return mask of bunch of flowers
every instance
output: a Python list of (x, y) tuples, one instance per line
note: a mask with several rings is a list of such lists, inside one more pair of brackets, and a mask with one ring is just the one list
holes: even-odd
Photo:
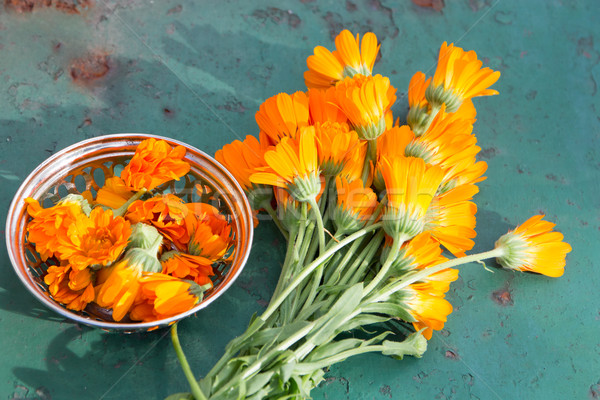
[[(306, 399), (323, 378), (326, 367), (355, 355), (373, 351), (397, 358), (423, 355), (433, 331), (442, 329), (453, 308), (444, 295), (458, 275), (457, 265), (495, 258), (501, 267), (556, 277), (564, 272), (565, 255), (572, 249), (541, 215), (535, 216), (498, 240), (494, 249), (480, 254), (465, 255), (474, 245), (477, 206), (472, 201), (488, 165), (476, 159), (480, 149), (473, 131), (476, 112), (471, 98), (498, 94), (491, 87), (501, 74), (483, 66), (475, 53), (444, 43), (440, 49), (437, 68), (432, 78), (418, 71), (408, 85), (409, 110), (404, 126), (391, 111), (397, 93), (387, 77), (371, 74), (379, 48), (375, 35), (369, 32), (361, 38), (343, 30), (335, 40), (335, 52), (319, 46), (307, 60), (308, 68), (304, 76), (308, 90), (291, 94), (281, 93), (266, 100), (255, 115), (260, 134), (224, 146), (215, 157), (233, 173), (245, 190), (255, 211), (269, 213), (287, 240), (287, 252), (273, 297), (262, 315), (253, 317), (246, 332), (229, 343), (221, 360), (198, 382), (188, 366), (177, 337), (176, 324), (171, 331), (176, 350), (191, 387), (191, 393), (173, 395), (168, 399)], [(340, 335), (363, 328), (358, 335)]]
[[(27, 237), (48, 267), (44, 279), (51, 297), (71, 310), (82, 311), (91, 303), (109, 310), (114, 321), (137, 321), (150, 322), (173, 317), (192, 308), (202, 299), (204, 292), (212, 287), (213, 264), (219, 262), (226, 262), (232, 251), (232, 234), (229, 222), (215, 207), (204, 203), (187, 202), (167, 189), (170, 182), (184, 177), (190, 170), (190, 166), (184, 159), (186, 151), (182, 146), (172, 148), (166, 141), (149, 138), (139, 143), (133, 156), (119, 174), (107, 178), (95, 196), (88, 190), (81, 194), (68, 194), (52, 207), (43, 208), (36, 199), (26, 198), (27, 211), (31, 218), (27, 225)], [(201, 186), (194, 189), (202, 192)]]

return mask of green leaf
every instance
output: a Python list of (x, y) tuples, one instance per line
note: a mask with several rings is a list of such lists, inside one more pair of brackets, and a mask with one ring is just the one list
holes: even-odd
[(406, 308), (402, 305), (394, 303), (388, 302), (383, 302), (381, 303), (373, 303), (362, 307), (362, 310), (366, 313), (378, 313), (387, 315), (393, 318), (398, 318), (408, 322), (414, 322), (416, 321), (410, 314)]
[(246, 396), (252, 395), (258, 392), (262, 389), (269, 383), (271, 379), (274, 374), (274, 371), (267, 371), (269, 372), (260, 373), (251, 377), (247, 383), (246, 388)]
[(368, 325), (385, 322), (391, 319), (387, 316), (376, 315), (370, 314), (360, 314), (354, 318), (345, 326), (346, 330), (350, 330), (354, 329)]
[(394, 357), (394, 358), (401, 359), (406, 355), (414, 356), (420, 358), (427, 349), (427, 341), (419, 331), (408, 336), (404, 341), (400, 342), (391, 341), (387, 340), (383, 341), (384, 350), (382, 350), (382, 354)]

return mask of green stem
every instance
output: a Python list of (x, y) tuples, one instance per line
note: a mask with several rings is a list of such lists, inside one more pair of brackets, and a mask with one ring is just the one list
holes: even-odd
[(371, 161), (376, 161), (377, 157), (377, 139), (372, 140), (367, 140), (367, 150), (363, 166), (363, 171), (361, 177), (364, 186), (366, 184), (371, 171)]
[(355, 240), (374, 230), (381, 228), (382, 223), (376, 223), (362, 229), (347, 237), (326, 251), (305, 267), (302, 270), (288, 286), (282, 291), (278, 297), (273, 299), (263, 314), (259, 318), (265, 322), (272, 314), (276, 312), (278, 308), (288, 295), (294, 291), (303, 280), (313, 272), (318, 266), (329, 258), (333, 254)]
[(320, 254), (323, 254), (325, 251), (325, 233), (323, 221), (321, 214), (319, 210), (319, 207), (314, 197), (307, 202), (311, 205), (311, 210), (315, 216), (317, 224)]
[(283, 226), (280, 221), (275, 210), (273, 208), (270, 203), (270, 201), (265, 201), (262, 205), (262, 207), (271, 217), (273, 221), (280, 231), (286, 240), (289, 240), (289, 235), (287, 231)]
[(147, 188), (142, 188), (137, 192), (126, 202), (118, 208), (117, 209), (113, 209), (113, 216), (115, 217), (124, 215), (128, 208), (134, 201), (138, 200), (141, 196), (147, 192)]
[(369, 284), (363, 291), (363, 296), (367, 295), (376, 288), (383, 279), (387, 274), (391, 266), (397, 257), (401, 246), (405, 240), (402, 236), (397, 236), (399, 237), (394, 238), (390, 252), (389, 252), (385, 262), (380, 270)]
[(180, 364), (183, 371), (187, 379), (191, 389), (192, 394), (196, 400), (208, 400), (200, 388), (196, 380), (183, 351), (178, 337), (177, 331), (177, 327), (178, 323), (175, 323), (171, 329), (171, 337), (174, 348)]
[(346, 269), (349, 271), (355, 270), (354, 274), (346, 273), (342, 278), (339, 284), (345, 284), (351, 286), (364, 279), (365, 275), (365, 272), (371, 263), (375, 254), (378, 250), (385, 236), (384, 231), (378, 231), (373, 237), (361, 254), (350, 268)]
[(446, 269), (473, 262), (478, 262), (485, 259), (501, 257), (504, 253), (504, 248), (497, 248), (489, 251), (453, 259), (435, 266), (416, 271), (406, 276), (400, 280), (388, 286), (385, 290), (380, 293), (370, 302), (373, 303), (387, 299), (391, 294), (406, 287), (411, 284), (421, 280), (426, 277)]
[(288, 239), (286, 253), (285, 258), (279, 278), (276, 287), (272, 296), (272, 298), (276, 297), (280, 291), (285, 285), (287, 280), (291, 274), (291, 265), (292, 256), (295, 252), (294, 249), (296, 245), (296, 240), (298, 236), (297, 230), (292, 230)]

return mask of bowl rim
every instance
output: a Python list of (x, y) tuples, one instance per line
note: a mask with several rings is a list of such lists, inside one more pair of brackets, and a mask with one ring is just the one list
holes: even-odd
[[(164, 136), (144, 133), (118, 133), (98, 136), (73, 143), (52, 155), (37, 166), (23, 181), (16, 192), (10, 204), (5, 227), (5, 237), (8, 254), (12, 266), (22, 284), (43, 304), (50, 309), (67, 318), (86, 325), (108, 330), (126, 331), (127, 330), (136, 331), (168, 326), (195, 313), (209, 305), (224, 293), (240, 275), (249, 257), (254, 235), (252, 210), (244, 190), (232, 174), (218, 161), (203, 151), (187, 143)], [(185, 312), (169, 318), (148, 322), (131, 323), (111, 322), (101, 321), (79, 315), (40, 293), (34, 287), (38, 285), (29, 273), (25, 273), (19, 269), (15, 252), (12, 228), (16, 228), (19, 220), (17, 213), (12, 212), (24, 198), (24, 194), (29, 185), (39, 173), (67, 154), (78, 148), (83, 148), (97, 142), (109, 139), (142, 140), (150, 138), (163, 140), (172, 145), (180, 145), (197, 154), (212, 163), (230, 182), (242, 199), (242, 204), (238, 204), (243, 214), (235, 217), (247, 222), (245, 235), (247, 244), (239, 261), (240, 266), (223, 282), (218, 291), (211, 296), (202, 300), (193, 308)], [(26, 270), (30, 269), (26, 266)]]

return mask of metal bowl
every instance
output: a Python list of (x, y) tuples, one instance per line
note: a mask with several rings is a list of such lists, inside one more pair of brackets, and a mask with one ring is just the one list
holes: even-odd
[[(77, 143), (60, 151), (38, 166), (25, 180), (17, 192), (9, 208), (6, 226), (6, 240), (9, 256), (16, 273), (29, 291), (47, 307), (76, 322), (103, 329), (129, 332), (149, 330), (169, 325), (206, 307), (226, 291), (241, 272), (249, 256), (253, 235), (253, 222), (251, 209), (243, 190), (232, 175), (218, 162), (203, 152), (189, 145), (169, 138), (144, 134), (116, 134), (94, 138)], [(191, 170), (185, 177), (168, 185), (167, 190), (182, 197), (187, 201), (201, 201), (217, 207), (230, 221), (234, 237), (232, 262), (215, 265), (214, 287), (205, 293), (203, 300), (192, 309), (171, 318), (150, 322), (113, 322), (109, 312), (91, 303), (83, 312), (76, 312), (68, 309), (51, 298), (43, 278), (48, 267), (52, 265), (49, 261), (42, 262), (33, 244), (28, 243), (26, 225), (30, 218), (26, 210), (25, 198), (33, 197), (45, 208), (52, 206), (61, 198), (70, 193), (79, 194), (87, 189), (95, 194), (107, 178), (111, 177), (131, 159), (138, 144), (148, 138), (163, 139), (173, 146), (180, 145), (186, 148), (185, 160), (191, 165)], [(202, 185), (203, 191), (200, 198), (194, 188), (198, 184)]]

